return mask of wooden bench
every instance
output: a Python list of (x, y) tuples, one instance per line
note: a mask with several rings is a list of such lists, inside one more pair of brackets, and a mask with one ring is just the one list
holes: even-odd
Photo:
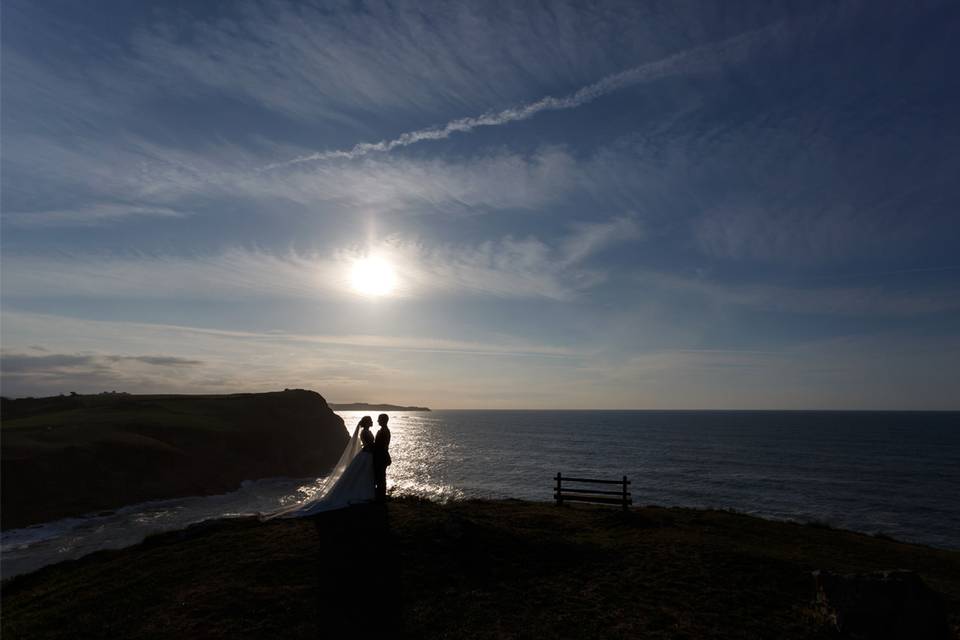
[[(610, 480), (567, 477), (563, 477), (559, 471), (555, 477), (556, 483), (554, 497), (557, 505), (562, 506), (564, 502), (583, 502), (619, 505), (625, 510), (632, 504), (632, 497), (628, 489), (630, 482), (625, 475), (619, 480)], [(573, 483), (607, 485), (620, 485), (620, 490), (614, 491), (597, 488), (567, 488), (563, 483)]]

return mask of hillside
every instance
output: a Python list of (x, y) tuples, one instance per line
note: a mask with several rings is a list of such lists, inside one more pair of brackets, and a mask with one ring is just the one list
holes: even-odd
[(221, 395), (141, 395), (113, 394), (64, 396), (33, 399), (2, 399), (2, 526), (7, 529), (155, 499), (222, 493), (236, 489), (242, 481), (277, 476), (303, 477), (321, 474), (336, 462), (349, 437), (343, 423), (318, 393), (302, 390), (268, 393)]
[(624, 512), (608, 508), (566, 507), (516, 501), (433, 503), (401, 498), (383, 507), (357, 507), (301, 520), (217, 522), (151, 538), (141, 545), (120, 551), (107, 551), (14, 578), (2, 586), (2, 638), (274, 638), (363, 637), (458, 638), (758, 638), (805, 639), (837, 637), (815, 605), (812, 571), (863, 572), (893, 568), (913, 569), (943, 599), (955, 633), (960, 619), (960, 554), (816, 526), (774, 522), (728, 512), (648, 507)]

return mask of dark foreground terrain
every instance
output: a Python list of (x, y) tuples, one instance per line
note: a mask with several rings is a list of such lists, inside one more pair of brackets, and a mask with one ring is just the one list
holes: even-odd
[(243, 481), (277, 476), (304, 477), (324, 474), (338, 459), (349, 437), (342, 421), (328, 406), (323, 397), (309, 390), (288, 390), (271, 393), (216, 395), (141, 395), (119, 394), (80, 395), (2, 400), (2, 526), (8, 529), (156, 499), (215, 494), (236, 490)]
[(913, 569), (945, 599), (954, 633), (960, 620), (960, 554), (814, 526), (772, 522), (732, 513), (648, 507), (627, 512), (604, 508), (566, 507), (514, 501), (438, 504), (403, 498), (383, 507), (359, 507), (300, 520), (222, 522), (155, 537), (132, 549), (100, 553), (12, 579), (2, 587), (3, 638), (324, 638), (344, 632), (350, 637), (495, 638), (829, 638), (836, 635), (814, 606), (813, 569), (859, 572), (893, 568)]

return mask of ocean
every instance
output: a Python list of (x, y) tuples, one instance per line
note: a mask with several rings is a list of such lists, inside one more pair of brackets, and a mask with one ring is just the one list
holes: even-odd
[[(960, 412), (689, 411), (476, 411), (394, 412), (389, 479), (395, 494), (412, 494), (436, 500), (479, 498), (513, 498), (552, 501), (555, 474), (617, 479), (629, 476), (634, 504), (730, 509), (767, 518), (817, 523), (944, 548), (960, 549)], [(150, 533), (178, 529), (203, 520), (270, 511), (310, 490), (306, 481), (280, 478), (248, 482), (237, 492), (225, 495), (154, 502), (2, 533), (2, 576), (8, 577), (103, 548), (118, 548), (137, 543)], [(339, 412), (351, 433), (362, 412)]]
[[(397, 415), (392, 420), (394, 463), (389, 470), (398, 490), (436, 498), (507, 497), (551, 501), (555, 473), (582, 477), (618, 479), (624, 474), (630, 478), (634, 504), (731, 509), (768, 518), (818, 522), (867, 533), (882, 533), (901, 540), (960, 550), (960, 412), (579, 411), (437, 411), (432, 413)], [(351, 427), (361, 414), (342, 414)]]

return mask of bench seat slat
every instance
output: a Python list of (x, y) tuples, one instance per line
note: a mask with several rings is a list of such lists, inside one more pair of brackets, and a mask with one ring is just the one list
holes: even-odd
[[(607, 504), (618, 505), (624, 505), (624, 500), (623, 499), (600, 497), (576, 495), (565, 495), (561, 498), (564, 502), (569, 501), (575, 501)], [(626, 501), (627, 504), (632, 504), (632, 499), (628, 498)]]
[[(623, 496), (623, 491), (612, 491), (589, 489), (575, 489), (564, 487), (562, 487), (561, 492), (565, 494), (570, 493), (579, 493)], [(629, 492), (626, 493), (629, 497)]]
[[(592, 479), (580, 478), (562, 477), (562, 482), (582, 482), (604, 484), (613, 484), (622, 485), (624, 481), (620, 480), (610, 480)], [(630, 480), (627, 480), (626, 484), (630, 484)]]

